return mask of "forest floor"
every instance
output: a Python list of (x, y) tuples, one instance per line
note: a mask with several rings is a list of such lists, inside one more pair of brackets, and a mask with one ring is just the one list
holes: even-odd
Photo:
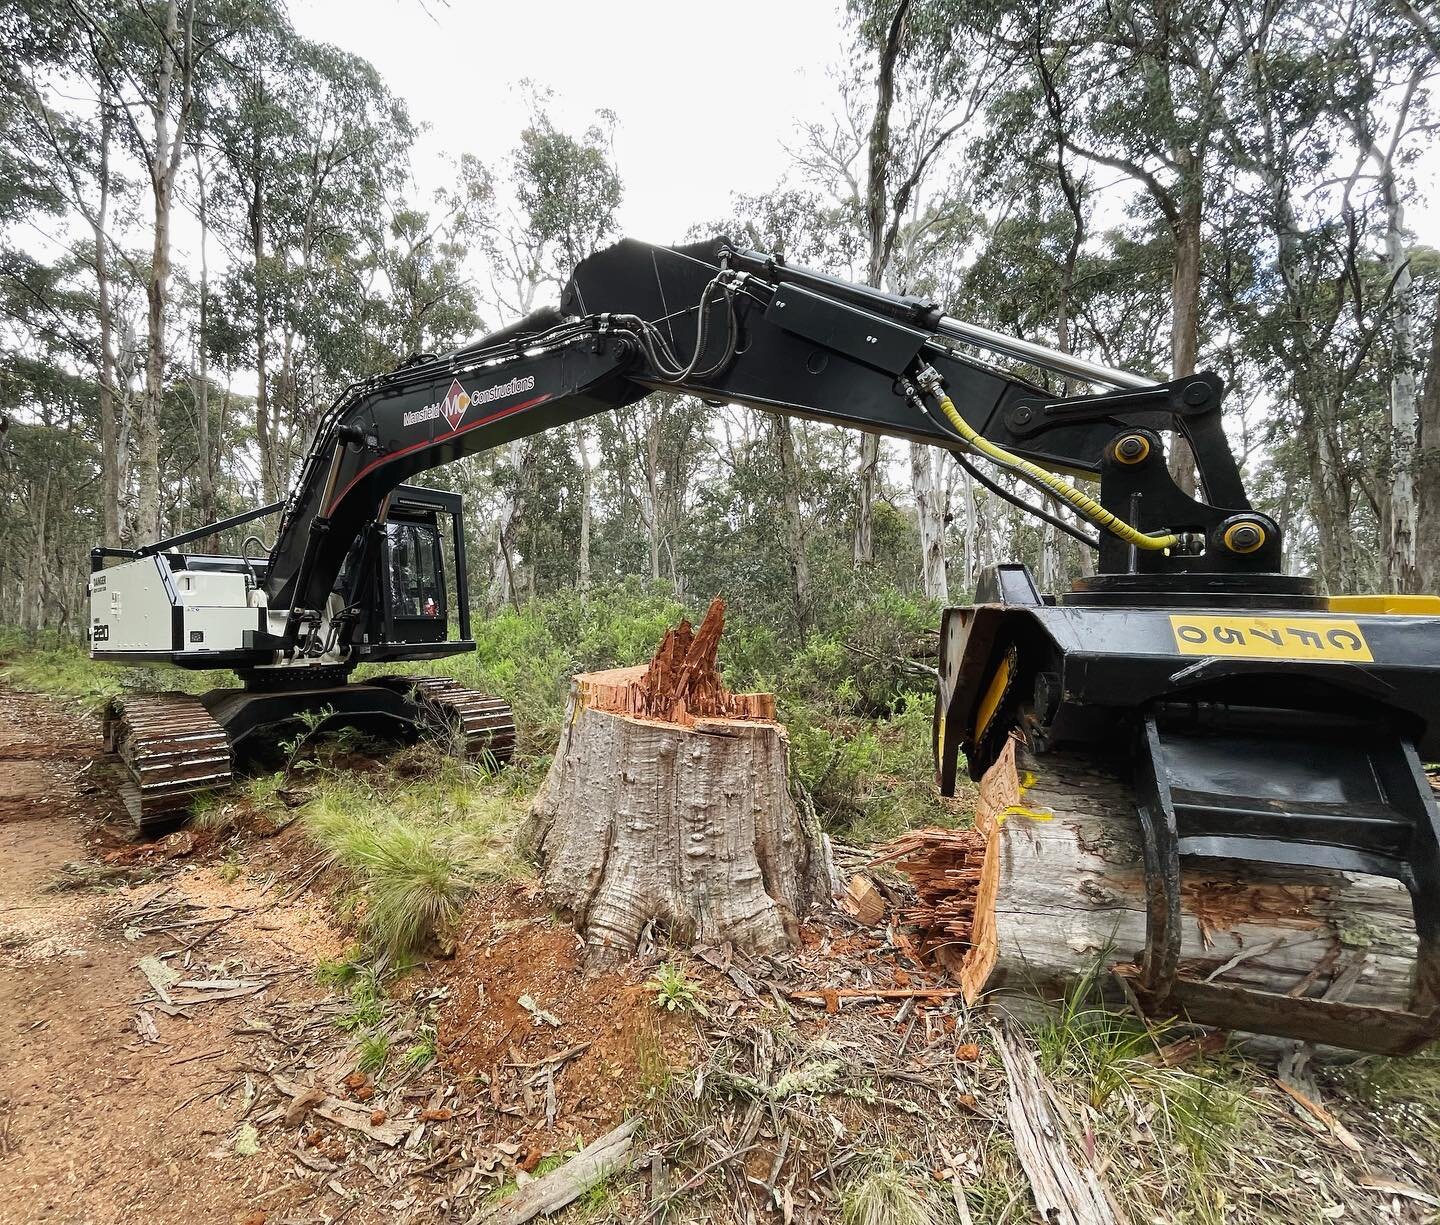
[[(1119, 1221), (1430, 1222), (1440, 1218), (1440, 1065), (1432, 1058), (1316, 1067), (1300, 1103), (1263, 1064), (1230, 1047), (1194, 1043), (1078, 1006), (1021, 1037), (948, 997), (882, 1002), (834, 993), (943, 987), (893, 926), (863, 927), (843, 914), (807, 926), (793, 955), (750, 962), (725, 949), (651, 950), (622, 970), (585, 973), (573, 931), (554, 920), (522, 870), (477, 885), (446, 954), (389, 975), (361, 956), (347, 873), (311, 835), (303, 794), (230, 822), (139, 845), (94, 762), (101, 748), (93, 716), (0, 684), (0, 1221), (370, 1222), (480, 1220), (628, 1116), (642, 1119), (629, 1166), (567, 1208), (567, 1220), (1015, 1222), (1035, 1220), (1034, 1146), (1058, 1135), (1084, 1177), (1105, 1188)], [(405, 788), (375, 762), (376, 787)]]

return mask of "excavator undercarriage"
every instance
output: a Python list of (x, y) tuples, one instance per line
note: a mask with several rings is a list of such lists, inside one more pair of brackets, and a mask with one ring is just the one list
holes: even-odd
[[(973, 605), (945, 610), (935, 724), (937, 782), (952, 795), (962, 766), (979, 779), (1015, 735), (1033, 752), (1102, 758), (1127, 794), (1144, 853), (1147, 930), (1126, 987), (1144, 1009), (1197, 1021), (1390, 1053), (1412, 1049), (1440, 1033), (1440, 817), (1421, 763), (1440, 759), (1440, 599), (1324, 598), (1312, 580), (1285, 572), (1282, 527), (1251, 504), (1223, 428), (1223, 382), (1208, 372), (1160, 382), (954, 320), (930, 303), (846, 282), (720, 241), (670, 248), (625, 241), (578, 264), (560, 302), (451, 354), (426, 356), (347, 389), (324, 416), (288, 499), (140, 549), (93, 552), (91, 646), (94, 657), (237, 670), (244, 689), (129, 699), (112, 711), (106, 737), (130, 773), (130, 808), (145, 831), (179, 818), (196, 796), (222, 788), (253, 735), (320, 719), (398, 734), (448, 736), (464, 752), (505, 759), (515, 740), (505, 704), (433, 678), (350, 679), (360, 665), (472, 651), (459, 496), (403, 483), (416, 473), (669, 390), (943, 447), (986, 488), (1097, 550), (1095, 574), (1062, 593), (1039, 593), (1024, 566), (995, 566), (983, 576)], [(1275, 998), (1191, 974), (1180, 958), (1178, 911), (1187, 864), (1214, 861), (1377, 876), (1401, 882), (1413, 901), (1418, 953), (1408, 1009), (1361, 1008), (1338, 1000)], [(276, 540), (227, 558), (187, 552), (194, 540), (281, 511)], [(1194, 455), (1200, 494), (1184, 492), (1168, 471), (1167, 447), (1179, 437)], [(1068, 511), (1063, 517), (992, 481), (982, 465), (1008, 473)], [(1056, 393), (1032, 378), (1051, 376), (1097, 389), (1082, 395)], [(1018, 361), (1028, 378), (981, 353)]]
[(118, 770), (117, 789), (138, 829), (144, 836), (162, 832), (186, 819), (199, 797), (221, 793), (232, 784), (234, 757), (252, 747), (251, 740), (350, 727), (389, 740), (431, 739), (454, 754), (493, 768), (508, 762), (515, 746), (515, 726), (509, 704), (437, 676), (382, 676), (363, 682), (311, 689), (253, 692), (242, 689), (216, 689), (200, 697), (174, 692), (116, 698), (105, 708), (103, 742)]

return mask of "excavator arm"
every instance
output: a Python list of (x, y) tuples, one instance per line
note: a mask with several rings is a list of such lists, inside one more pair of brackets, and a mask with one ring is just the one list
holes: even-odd
[[(787, 266), (775, 258), (737, 249), (723, 241), (670, 249), (627, 240), (580, 263), (565, 289), (560, 312), (545, 311), (452, 354), (424, 360), (352, 387), (327, 413), (286, 509), (264, 582), (271, 610), (290, 610), (284, 635), (291, 649), (304, 626), (318, 624), (341, 567), (359, 535), (375, 523), (388, 493), (417, 472), (634, 401), (654, 390), (667, 389), (978, 454), (988, 445), (1044, 472), (1103, 478), (1119, 435), (1131, 435), (1148, 453), (1159, 454), (1158, 432), (1177, 428), (1191, 439), (1208, 502), (1187, 498), (1159, 464), (1146, 464), (1144, 490), (1125, 489), (1118, 506), (1095, 521), (1135, 519), (1140, 534), (1163, 531), (1189, 542), (1144, 558), (1120, 535), (1101, 542), (1102, 570), (1277, 570), (1282, 541), (1275, 523), (1251, 511), (1221, 424), (1222, 385), (1208, 373), (1157, 385), (1030, 345), (1019, 354), (1073, 376), (1124, 381), (1131, 385), (1090, 395), (1060, 396), (966, 354), (964, 346), (1019, 344), (948, 320), (934, 306)], [(1243, 552), (1206, 547), (1206, 538), (1230, 522), (1245, 522), (1260, 544)], [(930, 406), (919, 381), (925, 372), (962, 420), (956, 425)]]

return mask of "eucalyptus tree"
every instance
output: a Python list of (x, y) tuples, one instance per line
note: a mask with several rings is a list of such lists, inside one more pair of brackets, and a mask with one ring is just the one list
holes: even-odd
[[(561, 130), (549, 116), (547, 94), (533, 93), (530, 119), (509, 159), (504, 181), (495, 190), (507, 206), (496, 210), (484, 240), (489, 270), (489, 299), (504, 318), (527, 314), (539, 303), (541, 290), (559, 291), (574, 265), (616, 233), (616, 213), (624, 190), (613, 156), (614, 113), (602, 110), (579, 137)], [(545, 513), (536, 480), (543, 467), (528, 456), (536, 441), (520, 439), (507, 446), (505, 459), (513, 477), (505, 483), (510, 494), (501, 510), (496, 535), (496, 563), (493, 567), (492, 602), (516, 599), (515, 554), (526, 516)], [(577, 578), (588, 582), (591, 568), (593, 468), (590, 455), (591, 432), (578, 422), (570, 430), (580, 484), (575, 501), (579, 506)], [(529, 533), (532, 542), (544, 538), (537, 528)], [(553, 496), (547, 504), (552, 512), (559, 508)]]
[[(1201, 0), (1182, 6), (1167, 0), (1122, 0), (1117, 4), (1088, 0), (1049, 0), (1033, 11), (1033, 33), (1026, 38), (1045, 83), (1049, 115), (1068, 150), (1089, 163), (1125, 175), (1161, 219), (1171, 244), (1171, 277), (1169, 378), (1193, 373), (1199, 359), (1203, 326), (1204, 235), (1208, 211), (1214, 207), (1215, 173), (1228, 105), (1252, 45), (1238, 14), (1249, 7), (1248, 0)], [(1180, 438), (1172, 450), (1172, 470), (1183, 487), (1194, 491), (1193, 458)]]
[[(852, 62), (841, 80), (840, 114), (808, 125), (795, 159), (806, 178), (835, 200), (862, 238), (863, 278), (868, 284), (906, 291), (905, 260), (897, 258), (905, 244), (922, 244), (930, 230), (945, 229), (958, 205), (957, 180), (941, 172), (956, 162), (960, 143), (1006, 75), (1015, 55), (1000, 31), (1011, 19), (998, 7), (986, 22), (971, 21), (969, 7), (949, 0), (852, 0), (849, 6)], [(946, 594), (942, 503), (936, 497), (933, 450), (914, 444), (910, 448), (913, 486), (921, 528), (924, 583), (927, 594), (941, 600)], [(861, 442), (853, 555), (857, 565), (873, 561), (873, 507), (879, 475), (880, 441), (867, 434)]]
[(1386, 309), (1389, 373), (1390, 478), (1385, 506), (1387, 578), (1402, 590), (1416, 590), (1421, 582), (1417, 545), (1419, 500), (1417, 462), (1421, 428), (1419, 401), (1423, 375), (1420, 291), (1412, 267), (1412, 240), (1406, 217), (1409, 168), (1436, 133), (1438, 116), (1429, 103), (1429, 88), (1440, 78), (1439, 25), (1433, 15), (1385, 0), (1354, 0), (1340, 8), (1338, 35), (1326, 39), (1327, 87), (1334, 112), (1344, 123), (1349, 140), (1363, 157), (1363, 170), (1374, 195), (1388, 279)]
[(219, 168), (213, 202), (218, 221), (245, 253), (231, 271), (230, 299), (247, 304), (250, 355), (257, 379), (254, 419), (263, 497), (279, 498), (297, 453), (322, 401), (355, 376), (379, 369), (401, 356), (374, 342), (388, 285), (372, 289), (370, 273), (383, 260), (385, 203), (404, 188), (413, 129), (405, 109), (366, 60), (295, 34), (282, 9), (263, 11), (234, 44), (214, 88), (205, 117), (207, 148)]
[[(108, 47), (85, 40), (68, 12), (51, 4), (14, 4), (6, 7), (0, 49), (0, 212), (13, 228), (43, 216), (45, 225), (64, 229), (71, 214), (78, 217), (90, 239), (74, 246), (95, 281), (94, 313), (97, 335), (74, 347), (73, 360), (94, 370), (98, 395), (103, 539), (116, 544), (124, 538), (125, 458), (129, 402), (117, 384), (115, 273), (111, 264), (119, 262), (122, 277), (135, 270), (113, 235), (115, 212), (128, 207), (133, 197), (131, 186), (114, 169), (117, 108), (103, 76), (93, 72), (93, 57), (111, 54)], [(58, 79), (77, 77), (94, 95), (71, 100), (53, 86)]]
[(138, 160), (149, 189), (151, 245), (144, 275), (147, 303), (144, 393), (135, 430), (136, 519), (139, 535), (153, 537), (161, 534), (161, 421), (164, 405), (172, 264), (171, 237), (177, 189), (196, 119), (203, 76), (254, 14), (250, 0), (201, 5), (194, 0), (115, 0), (106, 7), (84, 0), (67, 0), (67, 16), (74, 22), (86, 53), (85, 76), (96, 84), (102, 110), (111, 115), (128, 154)]

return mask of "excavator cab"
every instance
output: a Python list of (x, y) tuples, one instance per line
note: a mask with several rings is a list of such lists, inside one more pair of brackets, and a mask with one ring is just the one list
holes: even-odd
[(381, 569), (381, 599), (376, 607), (383, 607), (388, 639), (395, 641), (432, 643), (445, 641), (448, 636), (445, 572), (439, 525), (434, 511), (393, 514), (383, 527), (385, 561)]
[(436, 657), (473, 650), (469, 622), (469, 598), (461, 495), (407, 484), (396, 491), (386, 515), (356, 548), (336, 583), (337, 594), (350, 606), (363, 610), (363, 619), (355, 628), (353, 642), (357, 659), (371, 661)]

